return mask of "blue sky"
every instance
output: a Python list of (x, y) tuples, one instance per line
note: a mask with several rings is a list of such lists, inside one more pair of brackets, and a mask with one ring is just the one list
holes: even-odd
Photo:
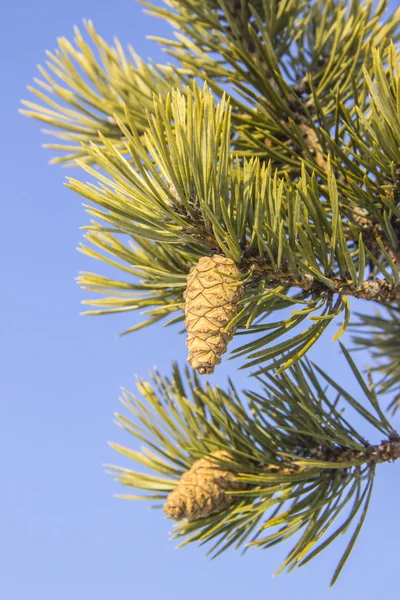
[[(177, 551), (169, 540), (170, 523), (145, 503), (124, 502), (112, 496), (122, 490), (104, 471), (103, 463), (122, 463), (105, 442), (112, 440), (134, 446), (135, 442), (113, 425), (113, 413), (121, 409), (118, 400), (120, 385), (134, 391), (134, 375), (144, 376), (155, 364), (162, 373), (169, 374), (172, 358), (184, 364), (187, 355), (183, 336), (157, 326), (117, 340), (117, 333), (129, 326), (136, 317), (83, 318), (78, 315), (84, 294), (73, 281), (79, 270), (94, 270), (95, 264), (75, 249), (81, 239), (80, 227), (88, 222), (79, 198), (63, 186), (66, 170), (48, 166), (49, 152), (39, 147), (45, 140), (38, 124), (18, 114), (19, 101), (28, 95), (25, 88), (37, 74), (36, 63), (45, 63), (44, 49), (54, 49), (58, 35), (72, 38), (72, 26), (89, 17), (108, 42), (116, 35), (123, 44), (131, 43), (141, 56), (162, 60), (163, 56), (157, 45), (145, 40), (145, 34), (167, 35), (168, 25), (144, 15), (139, 4), (131, 1), (71, 0), (67, 3), (22, 0), (3, 6), (0, 27), (2, 89), (0, 107), (3, 115), (1, 155), (2, 173), (2, 231), (0, 236), (3, 289), (0, 297), (2, 353), (0, 444), (2, 491), (0, 498), (0, 600), (100, 600), (134, 598), (187, 600), (227, 598), (235, 600), (253, 596), (315, 600), (325, 596), (345, 600), (361, 597), (368, 599), (395, 593), (398, 588), (398, 509), (400, 464), (380, 466), (369, 514), (355, 550), (336, 587), (330, 591), (327, 586), (334, 567), (345, 546), (343, 539), (306, 568), (271, 578), (290, 547), (286, 546), (265, 552), (254, 550), (244, 557), (232, 551), (212, 562), (204, 558), (204, 550), (195, 546)], [(355, 389), (328, 333), (312, 355), (345, 385)], [(224, 362), (213, 380), (223, 386), (234, 363)], [(243, 373), (233, 375), (238, 387), (250, 386)], [(361, 367), (366, 363), (366, 355), (360, 355)]]

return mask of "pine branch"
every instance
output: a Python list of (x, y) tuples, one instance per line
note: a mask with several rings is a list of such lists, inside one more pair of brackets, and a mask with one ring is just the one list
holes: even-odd
[[(201, 90), (194, 84), (184, 95), (179, 92), (155, 99), (153, 113), (148, 116), (149, 127), (142, 140), (128, 114), (126, 125), (116, 117), (126, 142), (126, 151), (132, 158), (129, 164), (108, 140), (102, 138), (104, 149), (94, 144), (86, 148), (89, 158), (110, 176), (104, 177), (83, 163), (83, 169), (100, 181), (98, 185), (86, 184), (70, 179), (71, 188), (101, 208), (88, 208), (89, 213), (107, 224), (94, 223), (90, 228), (89, 240), (101, 250), (133, 265), (144, 264), (134, 274), (143, 277), (141, 301), (140, 285), (134, 284), (139, 293), (130, 299), (126, 297), (126, 289), (114, 280), (99, 282), (98, 275), (84, 274), (79, 280), (84, 288), (103, 292), (122, 289), (122, 301), (115, 298), (94, 302), (103, 308), (98, 312), (145, 308), (151, 323), (168, 315), (172, 311), (182, 311), (185, 278), (201, 259), (214, 253), (224, 256), (238, 266), (240, 284), (246, 288), (229, 322), (222, 325), (227, 331), (238, 327), (259, 337), (235, 351), (236, 357), (246, 353), (251, 359), (246, 366), (279, 364), (283, 369), (300, 358), (321, 335), (332, 319), (345, 311), (345, 320), (335, 339), (344, 332), (351, 315), (347, 297), (364, 298), (381, 302), (397, 299), (400, 276), (397, 266), (383, 248), (381, 257), (371, 253), (361, 239), (355, 244), (351, 235), (352, 223), (343, 218), (341, 189), (328, 162), (326, 172), (328, 179), (326, 187), (304, 169), (299, 183), (278, 177), (278, 173), (256, 160), (242, 161), (232, 157), (230, 151), (230, 108), (225, 99), (216, 107), (210, 89)], [(267, 326), (272, 332), (260, 338), (263, 326), (253, 324), (281, 307), (299, 303), (306, 306), (282, 322)], [(290, 341), (273, 346), (271, 342), (310, 317), (314, 324)], [(125, 253), (112, 235), (113, 231), (130, 236), (144, 249), (137, 259), (134, 248)], [(375, 273), (381, 273), (384, 278), (364, 279), (366, 260), (372, 261)], [(159, 250), (176, 259), (167, 266), (159, 266)], [(101, 260), (103, 255), (84, 246), (83, 251)], [(297, 288), (304, 293), (300, 298), (288, 295)], [(207, 372), (214, 366), (208, 359), (201, 369)], [(150, 240), (143, 248), (142, 239)]]
[[(88, 201), (86, 208), (92, 219), (80, 251), (121, 271), (120, 279), (85, 272), (77, 279), (84, 289), (108, 296), (85, 301), (95, 307), (88, 315), (140, 310), (146, 317), (126, 333), (168, 318), (167, 325), (185, 320), (191, 366), (198, 372), (182, 377), (176, 367), (171, 381), (155, 374), (151, 382), (137, 383), (143, 400), (124, 393), (124, 403), (134, 419), (118, 415), (118, 424), (150, 448), (139, 452), (114, 444), (115, 450), (145, 467), (146, 473), (111, 466), (111, 471), (123, 485), (147, 492), (144, 497), (163, 502), (166, 515), (180, 521), (174, 532), (182, 545), (195, 541), (211, 544), (214, 557), (233, 545), (268, 548), (295, 535), (296, 543), (279, 570), (305, 565), (359, 519), (331, 581), (335, 583), (354, 545), (366, 516), (377, 467), (400, 457), (400, 438), (380, 408), (379, 395), (395, 392), (392, 406), (398, 406), (399, 369), (397, 305), (400, 299), (400, 147), (400, 55), (395, 45), (400, 41), (400, 7), (388, 18), (387, 1), (335, 0), (167, 0), (168, 9), (144, 2), (152, 14), (169, 20), (177, 30), (176, 41), (160, 40), (180, 66), (145, 65), (131, 49), (129, 59), (117, 41), (111, 47), (86, 23), (92, 45), (86, 43), (77, 28), (74, 45), (62, 38), (32, 91), (41, 103), (26, 102), (24, 113), (56, 128), (51, 133), (62, 141), (48, 146), (63, 154), (52, 161), (79, 165), (92, 180), (86, 183), (70, 178), (68, 186)], [(375, 387), (371, 369), (364, 379), (346, 348), (341, 347), (362, 393), (360, 401), (318, 367), (302, 360), (333, 320), (343, 314), (343, 322), (332, 340), (338, 340), (350, 323), (350, 297), (390, 305), (386, 317), (361, 317), (366, 335), (354, 341), (371, 349), (382, 377)], [(254, 369), (263, 392), (248, 391), (240, 396), (231, 383), (228, 392), (200, 383), (197, 374), (211, 374), (234, 335), (253, 335), (233, 350), (232, 357), (246, 357), (243, 367)], [(346, 405), (362, 417), (382, 440), (371, 445), (343, 414)], [(285, 311), (274, 321), (274, 312)]]
[[(309, 363), (297, 364), (288, 374), (260, 379), (263, 393), (247, 392), (242, 399), (231, 384), (228, 391), (201, 385), (197, 377), (186, 374), (186, 382), (175, 367), (172, 382), (155, 374), (151, 383), (139, 380), (138, 387), (146, 402), (125, 393), (124, 404), (134, 416), (134, 420), (117, 414), (119, 425), (151, 448), (140, 453), (113, 443), (114, 449), (156, 473), (152, 475), (115, 467), (110, 472), (125, 486), (148, 491), (150, 495), (138, 497), (164, 501), (166, 514), (176, 520), (186, 519), (175, 528), (175, 537), (184, 540), (181, 545), (192, 542), (211, 543), (210, 553), (218, 555), (232, 545), (267, 548), (297, 533), (303, 532), (280, 569), (304, 565), (348, 528), (359, 512), (364, 520), (376, 467), (381, 463), (396, 460), (400, 455), (400, 438), (387, 421), (381, 410), (374, 390), (366, 386), (350, 357), (346, 354), (354, 374), (360, 384), (371, 411), (344, 390), (318, 367), (315, 371)], [(345, 401), (387, 439), (376, 445), (369, 444), (344, 417), (338, 402)], [(334, 576), (335, 581), (348, 556), (355, 540), (353, 536)], [(328, 382), (328, 389), (323, 390), (318, 381), (317, 372)], [(327, 531), (339, 517), (342, 521), (327, 538)], [(340, 514), (345, 506), (351, 507), (343, 518)], [(336, 393), (334, 401), (328, 398)]]
[(245, 258), (241, 264), (245, 265), (249, 263), (253, 276), (258, 277), (265, 278), (268, 284), (272, 282), (278, 282), (290, 288), (294, 288), (298, 287), (313, 297), (321, 297), (322, 293), (338, 294), (365, 300), (371, 300), (382, 303), (389, 302), (393, 302), (400, 298), (400, 289), (398, 283), (394, 284), (391, 279), (375, 279), (369, 278), (356, 287), (351, 280), (346, 282), (337, 277), (331, 277), (326, 279), (326, 283), (322, 282), (320, 278), (314, 277), (308, 274), (297, 276), (287, 270), (278, 271), (274, 271), (268, 263), (264, 265), (256, 262), (248, 262)]
[(172, 86), (179, 87), (181, 78), (169, 67), (146, 65), (130, 46), (128, 57), (117, 39), (112, 46), (108, 45), (96, 31), (91, 21), (84, 21), (84, 25), (92, 43), (92, 47), (87, 43), (78, 28), (74, 28), (75, 36), (73, 44), (63, 37), (58, 40), (58, 49), (53, 52), (48, 52), (47, 70), (39, 65), (39, 71), (42, 79), (35, 78), (36, 87), (28, 86), (28, 90), (36, 96), (40, 102), (22, 101), (25, 108), (22, 113), (54, 128), (44, 133), (58, 138), (61, 142), (46, 144), (44, 147), (63, 153), (52, 158), (51, 163), (64, 163), (68, 166), (76, 166), (75, 160), (88, 161), (89, 157), (82, 147), (82, 143), (86, 144), (98, 139), (99, 132), (118, 149), (122, 149), (124, 138), (115, 120), (114, 115), (124, 120), (127, 109), (141, 136), (147, 125), (146, 111), (152, 107), (152, 98), (154, 93), (166, 95)]
[[(169, 20), (178, 29), (177, 41), (155, 38), (191, 73), (206, 81), (216, 94), (221, 95), (224, 84), (228, 83), (233, 90), (232, 103), (239, 132), (235, 149), (245, 156), (256, 155), (264, 159), (272, 159), (275, 166), (286, 170), (299, 169), (299, 157), (304, 158), (296, 143), (301, 131), (294, 133), (287, 123), (305, 121), (307, 127), (329, 131), (338, 124), (334, 116), (338, 97), (345, 107), (365, 97), (362, 66), (369, 70), (371, 63), (371, 48), (382, 46), (387, 38), (397, 42), (399, 38), (398, 25), (399, 10), (390, 17), (386, 17), (387, 2), (382, 2), (375, 8), (373, 2), (327, 2), (323, 4), (302, 1), (253, 3), (241, 2), (241, 7), (232, 23), (230, 3), (219, 3), (223, 11), (215, 11), (216, 2), (198, 2), (194, 0), (185, 0), (182, 2), (168, 1), (168, 10), (143, 2), (151, 14)], [(260, 58), (255, 63), (243, 30), (243, 16), (250, 11), (252, 16), (248, 21), (248, 31)], [(325, 152), (327, 140), (323, 137), (318, 139)], [(245, 105), (239, 101), (240, 96), (246, 100)], [(311, 140), (309, 145), (312, 150), (315, 143)], [(320, 151), (314, 154), (320, 159)]]

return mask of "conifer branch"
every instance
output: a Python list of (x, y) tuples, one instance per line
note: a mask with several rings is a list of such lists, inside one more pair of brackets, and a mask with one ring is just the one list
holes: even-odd
[[(336, 294), (340, 294), (361, 299), (375, 301), (380, 303), (393, 302), (400, 298), (400, 289), (399, 285), (385, 279), (373, 279), (369, 278), (356, 287), (352, 281), (345, 281), (338, 277), (333, 276), (328, 279), (325, 285), (320, 279), (307, 274), (297, 276), (287, 271), (274, 271), (268, 263), (264, 265), (256, 262), (251, 262), (250, 270), (255, 277), (259, 276), (266, 279), (267, 282), (276, 281), (289, 287), (298, 287), (313, 296), (319, 297), (322, 293)], [(247, 260), (243, 260), (245, 265)]]
[(74, 28), (75, 37), (72, 43), (64, 37), (58, 39), (58, 48), (53, 52), (47, 51), (46, 68), (39, 66), (40, 78), (35, 78), (35, 86), (28, 86), (28, 90), (34, 95), (39, 102), (21, 101), (25, 108), (20, 113), (38, 120), (53, 128), (44, 132), (60, 140), (56, 143), (49, 143), (44, 146), (55, 151), (56, 155), (50, 162), (64, 164), (68, 166), (76, 166), (76, 159), (90, 163), (90, 158), (82, 147), (82, 143), (87, 144), (98, 138), (99, 133), (116, 147), (123, 151), (124, 138), (114, 116), (124, 119), (127, 108), (141, 136), (147, 124), (146, 112), (152, 105), (153, 93), (166, 95), (172, 86), (179, 87), (181, 79), (172, 68), (158, 65), (147, 65), (129, 45), (127, 54), (118, 40), (111, 46), (97, 33), (91, 21), (84, 20), (84, 25), (92, 45), (88, 44), (78, 27)]
[[(189, 361), (197, 373), (186, 371), (186, 381), (175, 367), (171, 381), (155, 374), (150, 382), (137, 383), (143, 400), (124, 393), (124, 403), (134, 419), (117, 414), (118, 424), (148, 446), (140, 452), (115, 444), (117, 452), (141, 464), (146, 472), (111, 466), (111, 471), (122, 485), (146, 491), (146, 497), (163, 503), (166, 515), (179, 521), (174, 535), (184, 543), (211, 543), (214, 557), (233, 545), (268, 548), (297, 534), (295, 545), (278, 571), (303, 566), (359, 519), (331, 582), (335, 583), (355, 543), (367, 513), (377, 467), (400, 457), (400, 438), (381, 409), (379, 396), (391, 392), (393, 409), (399, 406), (400, 194), (400, 27), (400, 7), (387, 17), (388, 0), (251, 0), (165, 0), (167, 8), (144, 2), (152, 14), (168, 20), (176, 29), (176, 40), (158, 40), (179, 65), (146, 65), (131, 49), (127, 55), (117, 40), (111, 47), (86, 23), (92, 47), (76, 28), (74, 44), (63, 38), (31, 90), (40, 102), (25, 102), (24, 113), (51, 126), (60, 143), (48, 145), (58, 154), (53, 161), (80, 166), (91, 180), (69, 179), (68, 186), (85, 199), (90, 219), (80, 251), (119, 270), (120, 276), (111, 277), (85, 272), (77, 279), (84, 289), (102, 296), (84, 302), (95, 307), (86, 314), (104, 314), (140, 310), (146, 317), (124, 333), (164, 320), (168, 325), (184, 321), (188, 335)], [(389, 307), (385, 317), (361, 316), (362, 333), (353, 340), (371, 351), (377, 365), (361, 375), (348, 351), (340, 346), (361, 389), (361, 401), (342, 387), (339, 380), (303, 358), (335, 318), (344, 318), (332, 341), (339, 340), (351, 321), (350, 297), (375, 301)], [(242, 357), (263, 389), (239, 394), (231, 383), (227, 392), (199, 381), (198, 374), (211, 374), (234, 335), (251, 340), (234, 348), (231, 357)], [(362, 417), (383, 441), (371, 445), (343, 414), (346, 405)], [(375, 385), (374, 372), (382, 373)]]
[[(153, 280), (144, 286), (146, 298), (139, 302), (137, 296), (130, 301), (131, 309), (145, 306), (152, 322), (166, 316), (172, 310), (181, 310), (183, 304), (182, 275), (195, 267), (202, 255), (219, 254), (234, 262), (243, 276), (246, 292), (228, 322), (223, 327), (233, 331), (238, 327), (250, 333), (257, 331), (252, 324), (278, 308), (277, 298), (282, 298), (286, 304), (304, 302), (310, 306), (291, 317), (270, 336), (263, 336), (265, 346), (317, 310), (327, 311), (310, 317), (316, 323), (293, 341), (292, 349), (285, 342), (261, 352), (258, 339), (237, 349), (236, 355), (249, 350), (249, 367), (262, 362), (274, 352), (281, 354), (282, 368), (286, 368), (316, 342), (331, 319), (345, 311), (345, 322), (338, 335), (343, 333), (349, 321), (351, 311), (346, 296), (385, 302), (397, 299), (400, 276), (398, 268), (383, 248), (382, 254), (390, 268), (364, 245), (362, 238), (355, 244), (348, 241), (352, 223), (341, 217), (342, 190), (328, 162), (324, 172), (327, 178), (326, 185), (303, 167), (301, 179), (296, 183), (278, 176), (278, 172), (256, 160), (242, 162), (230, 154), (230, 110), (225, 98), (217, 107), (207, 85), (202, 92), (195, 83), (183, 94), (176, 90), (166, 98), (154, 98), (154, 113), (149, 115), (149, 129), (141, 140), (131, 118), (126, 114), (127, 124), (115, 117), (126, 140), (127, 151), (132, 158), (129, 164), (112, 144), (102, 137), (105, 149), (93, 144), (86, 149), (92, 161), (102, 167), (111, 177), (102, 176), (98, 185), (86, 184), (70, 179), (71, 188), (101, 208), (89, 208), (87, 212), (109, 224), (90, 226), (90, 241), (104, 250), (137, 265), (136, 251), (122, 254), (110, 232), (114, 230), (133, 236), (137, 245), (143, 237), (154, 243), (146, 246), (147, 263), (149, 267), (162, 244), (169, 245), (168, 255), (186, 253), (177, 258), (179, 286), (176, 290), (162, 271), (159, 276), (169, 290), (153, 301), (162, 305), (149, 312), (151, 301), (147, 296), (151, 286), (161, 286)], [(97, 276), (86, 274), (79, 279), (84, 288), (98, 291), (115, 290), (118, 285), (112, 280), (99, 286)], [(121, 301), (108, 299), (92, 303), (127, 310), (128, 300), (125, 293)], [(376, 274), (382, 273), (385, 278), (364, 279), (366, 260), (372, 260)], [(288, 290), (298, 287), (306, 293), (301, 299), (287, 297)], [(202, 353), (216, 355), (202, 338)], [(213, 366), (207, 357), (206, 364), (198, 365), (206, 374)], [(99, 176), (92, 168), (82, 165), (89, 175)], [(219, 332), (219, 341), (231, 335)], [(85, 252), (97, 257), (102, 256), (84, 248)], [(157, 273), (159, 265), (153, 264), (153, 275)], [(339, 300), (333, 304), (331, 299), (336, 293)], [(288, 359), (284, 359), (284, 350), (290, 350)]]
[[(347, 529), (359, 512), (364, 520), (377, 465), (400, 458), (400, 439), (381, 410), (373, 387), (367, 387), (349, 354), (345, 351), (346, 358), (361, 388), (367, 405), (344, 391), (337, 382), (321, 370), (305, 362), (276, 377), (261, 377), (262, 393), (246, 392), (242, 398), (231, 384), (227, 392), (208, 385), (203, 387), (197, 377), (187, 373), (184, 379), (175, 366), (172, 381), (154, 374), (152, 382), (138, 381), (138, 388), (146, 402), (125, 392), (124, 405), (134, 415), (133, 419), (117, 414), (119, 425), (152, 448), (141, 453), (116, 444), (112, 445), (119, 453), (143, 465), (155, 474), (142, 473), (125, 468), (111, 467), (111, 473), (125, 486), (149, 492), (146, 496), (121, 496), (130, 499), (145, 498), (163, 502), (167, 516), (180, 521), (174, 530), (175, 537), (183, 541), (181, 545), (192, 542), (212, 543), (210, 554), (218, 555), (232, 545), (267, 548), (299, 532), (303, 533), (279, 570), (303, 565), (325, 548)], [(341, 406), (342, 401), (347, 403), (385, 438), (380, 444), (369, 444), (345, 418)], [(354, 544), (354, 533), (334, 575), (336, 580)], [(326, 532), (338, 518), (343, 520), (332, 533)], [(348, 517), (341, 517), (342, 508), (347, 505), (351, 508)], [(321, 388), (317, 375), (326, 380), (328, 387)]]

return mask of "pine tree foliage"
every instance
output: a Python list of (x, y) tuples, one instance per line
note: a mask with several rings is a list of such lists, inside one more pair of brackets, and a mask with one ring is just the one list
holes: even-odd
[[(69, 186), (96, 206), (87, 211), (98, 220), (88, 227), (88, 240), (99, 249), (123, 261), (123, 270), (142, 275), (142, 284), (131, 287), (138, 292), (129, 299), (126, 284), (85, 273), (78, 279), (83, 287), (92, 291), (113, 291), (113, 296), (94, 302), (102, 308), (97, 312), (156, 307), (145, 311), (150, 317), (144, 324), (158, 320), (180, 309), (182, 319), (183, 297), (187, 273), (200, 257), (217, 250), (240, 265), (246, 285), (243, 307), (235, 319), (248, 333), (271, 331), (236, 349), (238, 354), (247, 353), (247, 367), (280, 357), (283, 366), (298, 358), (320, 337), (333, 317), (345, 312), (345, 325), (350, 315), (348, 296), (359, 296), (383, 301), (397, 298), (398, 268), (385, 248), (377, 256), (366, 247), (361, 236), (353, 247), (348, 241), (352, 225), (343, 220), (340, 210), (342, 199), (337, 180), (328, 160), (325, 185), (303, 168), (301, 177), (294, 183), (280, 176), (272, 166), (257, 159), (240, 159), (230, 152), (230, 110), (224, 98), (216, 107), (209, 88), (199, 89), (195, 83), (185, 94), (175, 90), (165, 99), (159, 97), (154, 99), (154, 112), (149, 115), (148, 129), (141, 138), (127, 113), (128, 126), (115, 117), (126, 138), (126, 149), (132, 158), (130, 163), (112, 142), (101, 136), (102, 146), (93, 143), (86, 147), (87, 154), (108, 176), (102, 175), (84, 163), (79, 163), (87, 172), (98, 179), (98, 184), (86, 184), (71, 178)], [(283, 306), (276, 302), (277, 296), (288, 303), (301, 305), (287, 320), (253, 325), (255, 319)], [(271, 342), (311, 317), (314, 322), (292, 340), (271, 347)], [(126, 251), (113, 233), (129, 234), (135, 245)], [(366, 257), (373, 262), (376, 280), (364, 282)], [(303, 290), (302, 298), (293, 298), (286, 293), (293, 288)], [(86, 253), (99, 258), (99, 251), (85, 245), (81, 249)], [(164, 249), (164, 261), (159, 264), (160, 253)], [(282, 353), (290, 347), (289, 355)]]
[[(218, 554), (233, 544), (268, 548), (294, 535), (297, 541), (281, 568), (305, 564), (359, 519), (332, 581), (336, 580), (353, 546), (367, 512), (376, 465), (400, 457), (400, 440), (380, 407), (381, 397), (389, 393), (392, 409), (398, 406), (400, 375), (398, 343), (400, 282), (400, 8), (388, 15), (387, 1), (333, 0), (166, 0), (157, 4), (142, 2), (152, 15), (165, 19), (175, 28), (175, 39), (157, 39), (173, 62), (165, 65), (147, 64), (130, 48), (126, 53), (117, 39), (110, 46), (99, 35), (90, 21), (85, 23), (89, 42), (76, 27), (73, 43), (62, 37), (31, 90), (37, 101), (24, 101), (24, 114), (44, 122), (58, 143), (45, 144), (56, 153), (52, 161), (79, 167), (80, 177), (68, 177), (68, 186), (83, 199), (90, 218), (81, 252), (114, 268), (115, 277), (83, 271), (77, 281), (91, 294), (89, 315), (140, 311), (144, 318), (124, 334), (161, 321), (167, 326), (185, 321), (191, 347), (202, 350), (191, 363), (203, 375), (212, 372), (233, 335), (231, 355), (256, 378), (263, 391), (238, 394), (231, 382), (227, 392), (203, 383), (187, 370), (184, 378), (175, 367), (172, 381), (155, 374), (152, 381), (137, 384), (145, 401), (126, 393), (124, 402), (135, 418), (118, 417), (120, 425), (151, 448), (141, 453), (114, 445), (117, 450), (156, 474), (112, 468), (122, 485), (147, 490), (151, 499), (166, 501), (174, 513), (188, 517), (174, 530), (177, 538), (211, 544), (211, 554)], [(365, 374), (360, 373), (348, 351), (341, 346), (365, 399), (355, 398), (304, 356), (335, 320), (334, 342), (346, 331), (359, 298), (384, 307), (384, 316), (361, 315), (354, 341), (357, 348), (371, 348), (375, 366)], [(364, 418), (386, 440), (373, 446), (343, 416), (343, 403)]]
[(389, 394), (391, 399), (390, 407), (395, 413), (400, 406), (400, 347), (399, 343), (400, 335), (400, 308), (394, 305), (391, 309), (386, 309), (384, 315), (378, 310), (374, 316), (370, 315), (360, 315), (360, 322), (353, 325), (359, 325), (358, 329), (353, 328), (358, 333), (354, 337), (354, 341), (358, 348), (364, 348), (370, 351), (374, 360), (371, 372), (378, 372), (380, 376), (377, 386), (380, 394)]
[(59, 139), (60, 143), (45, 144), (47, 148), (62, 152), (61, 156), (54, 157), (52, 163), (65, 163), (70, 166), (74, 165), (77, 158), (86, 162), (90, 160), (81, 144), (97, 140), (99, 132), (119, 148), (121, 139), (121, 131), (114, 118), (115, 114), (123, 118), (127, 107), (139, 131), (143, 133), (147, 125), (146, 110), (152, 109), (152, 97), (155, 92), (166, 95), (172, 87), (180, 86), (180, 78), (175, 76), (172, 68), (147, 65), (130, 46), (128, 56), (117, 39), (111, 48), (95, 30), (93, 24), (89, 21), (85, 23), (92, 46), (86, 42), (78, 27), (74, 28), (75, 33), (74, 44), (65, 38), (59, 38), (59, 48), (54, 52), (48, 51), (47, 70), (40, 65), (39, 70), (42, 79), (35, 78), (36, 87), (27, 87), (41, 102), (22, 101), (26, 108), (23, 112), (54, 128), (44, 132)]
[[(227, 492), (233, 500), (223, 511), (193, 520), (185, 520), (174, 529), (174, 538), (181, 540), (180, 546), (195, 541), (210, 546), (209, 553), (216, 556), (231, 546), (268, 548), (297, 534), (301, 534), (279, 570), (304, 565), (352, 526), (353, 534), (333, 576), (332, 583), (336, 580), (354, 544), (365, 517), (372, 490), (376, 466), (379, 462), (397, 458), (400, 454), (400, 439), (380, 409), (375, 392), (365, 385), (350, 356), (345, 352), (353, 372), (360, 383), (365, 402), (361, 403), (318, 367), (314, 367), (308, 362), (298, 363), (287, 372), (277, 377), (267, 374), (260, 377), (261, 391), (239, 395), (231, 382), (227, 391), (201, 383), (198, 377), (187, 370), (184, 377), (175, 366), (172, 381), (155, 373), (150, 381), (139, 380), (136, 387), (145, 401), (125, 391), (122, 402), (134, 419), (117, 414), (118, 425), (149, 446), (142, 454), (114, 443), (116, 451), (145, 467), (146, 473), (111, 466), (111, 473), (125, 486), (144, 491), (142, 496), (122, 496), (126, 498), (166, 502), (168, 495), (178, 489), (177, 484), (199, 458), (208, 457), (242, 484), (242, 489)], [(352, 426), (343, 415), (343, 405), (351, 406), (375, 429), (378, 436), (384, 434), (391, 442), (373, 447)], [(216, 451), (229, 452), (229, 459), (224, 456), (217, 458)], [(204, 501), (205, 489), (198, 502)]]

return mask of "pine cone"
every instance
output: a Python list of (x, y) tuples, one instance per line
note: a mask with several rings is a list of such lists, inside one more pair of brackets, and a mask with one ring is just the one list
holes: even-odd
[(188, 275), (187, 286), (184, 296), (186, 301), (185, 308), (185, 324), (188, 334), (187, 344), (189, 349), (188, 363), (201, 374), (212, 374), (215, 366), (221, 362), (221, 356), (226, 352), (228, 343), (232, 338), (236, 328), (225, 331), (224, 328), (238, 312), (237, 304), (244, 294), (244, 285), (234, 286), (234, 277), (241, 275), (233, 260), (220, 255), (216, 255), (212, 257), (202, 257)]
[[(209, 458), (203, 458), (196, 461), (188, 471), (184, 473), (176, 488), (169, 494), (164, 509), (167, 516), (177, 521), (184, 519), (192, 520), (206, 517), (211, 514), (222, 511), (232, 502), (232, 498), (225, 492), (235, 490), (245, 489), (247, 485), (238, 481), (234, 474), (221, 468), (217, 463)], [(232, 457), (226, 451), (215, 451), (211, 456), (225, 460), (232, 461)]]

